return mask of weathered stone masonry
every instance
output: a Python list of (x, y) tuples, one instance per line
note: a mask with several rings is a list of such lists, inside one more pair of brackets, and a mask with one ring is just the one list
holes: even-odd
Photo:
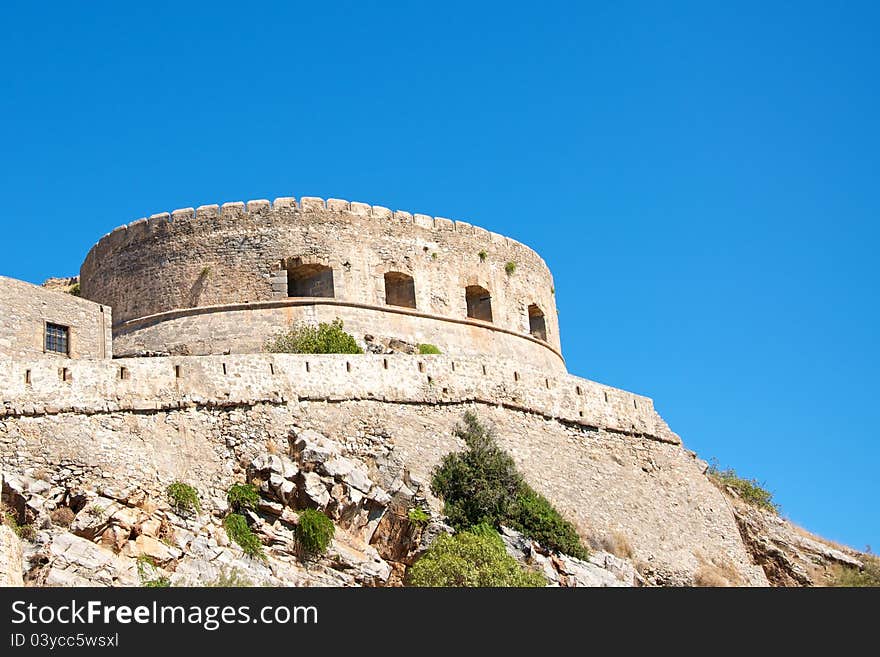
[[(296, 202), (293, 198), (205, 206), (156, 215), (119, 228), (98, 241), (80, 269), (83, 296), (114, 307), (118, 355), (131, 355), (146, 351), (166, 351), (176, 354), (248, 353), (286, 323), (339, 315), (353, 332), (438, 345), (446, 354), (505, 355), (563, 370), (552, 276), (542, 258), (522, 244), (470, 224), (340, 200), (305, 197)], [(480, 303), (489, 298), (491, 320)]]
[(46, 324), (51, 323), (69, 329), (69, 351), (65, 354), (58, 354), (56, 361), (85, 358), (109, 358), (113, 357), (112, 342), (112, 316), (110, 308), (66, 293), (49, 290), (21, 281), (0, 276), (0, 358), (32, 358), (36, 356), (48, 355), (45, 346)]

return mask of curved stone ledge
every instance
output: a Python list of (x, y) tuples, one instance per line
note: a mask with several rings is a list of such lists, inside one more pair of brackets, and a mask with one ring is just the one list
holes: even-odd
[[(387, 316), (397, 316), (407, 324), (389, 332), (388, 338), (400, 334), (420, 337), (420, 342), (436, 345), (445, 353), (451, 349), (466, 353), (468, 343), (474, 356), (488, 354), (518, 356), (521, 362), (544, 366), (552, 371), (565, 367), (564, 356), (551, 345), (530, 335), (478, 320), (467, 318), (451, 318), (402, 307), (377, 305), (327, 298), (311, 297), (179, 309), (123, 322), (113, 325), (116, 355), (127, 356), (146, 352), (179, 353), (178, 349), (188, 349), (190, 355), (204, 355), (226, 351), (233, 353), (252, 353), (261, 351), (264, 342), (281, 328), (298, 320), (331, 320), (338, 316), (344, 320), (347, 330), (381, 336), (384, 329), (394, 326), (394, 319)], [(202, 351), (191, 351), (198, 344), (192, 335), (201, 333), (206, 337), (206, 344)], [(201, 320), (197, 318), (213, 314), (222, 315), (220, 325), (212, 325), (210, 318)], [(450, 325), (463, 328), (467, 333), (459, 338)], [(229, 321), (229, 313), (240, 313), (239, 321)], [(326, 312), (315, 312), (318, 307), (326, 308)], [(518, 340), (525, 341), (525, 346), (517, 346)], [(338, 309), (355, 310), (343, 313)], [(298, 309), (295, 313), (283, 309)], [(405, 318), (418, 318), (411, 322)], [(549, 358), (540, 357), (546, 353)]]
[(205, 406), (280, 404), (303, 400), (334, 402), (352, 400), (438, 405), (475, 402), (519, 410), (570, 423), (677, 444), (681, 442), (656, 412), (651, 399), (567, 374), (550, 375), (540, 370), (518, 368), (501, 359), (455, 359), (443, 356), (371, 355), (249, 355), (119, 359), (115, 361), (89, 360), (70, 362), (63, 372), (52, 358), (26, 362), (6, 361), (0, 364), (1, 416), (36, 416), (66, 413), (96, 414), (122, 411), (149, 412)]

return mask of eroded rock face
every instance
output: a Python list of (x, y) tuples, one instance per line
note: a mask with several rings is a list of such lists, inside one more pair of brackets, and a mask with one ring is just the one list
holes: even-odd
[[(227, 535), (221, 521), (230, 510), (226, 501), (218, 494), (201, 496), (201, 510), (182, 513), (171, 508), (160, 490), (123, 489), (111, 486), (73, 488), (75, 478), (39, 473), (51, 483), (24, 473), (12, 479), (7, 496), (28, 512), (36, 531), (33, 541), (23, 544), (16, 535), (0, 543), (8, 557), (10, 583), (24, 571), (27, 583), (46, 586), (136, 586), (161, 583), (173, 585), (372, 586), (402, 585), (407, 567), (423, 554), (440, 534), (453, 532), (434, 512), (427, 523), (412, 523), (407, 511), (414, 506), (430, 509), (428, 500), (422, 496), (423, 482), (413, 476), (383, 440), (375, 450), (369, 441), (345, 445), (318, 432), (294, 427), (288, 434), (289, 454), (279, 453), (274, 442), (267, 452), (249, 445), (236, 469), (260, 491), (256, 508), (241, 511), (262, 544), (266, 559), (248, 557)], [(630, 562), (599, 552), (586, 561), (551, 553), (513, 531), (505, 530), (504, 539), (512, 555), (528, 566), (542, 570), (552, 586), (632, 586), (644, 583)], [(308, 559), (301, 554), (295, 535), (301, 509), (318, 508), (334, 521), (335, 537), (325, 554)], [(26, 545), (24, 562), (15, 559), (15, 550)]]
[(13, 530), (5, 525), (0, 524), (0, 587), (23, 586), (22, 569), (22, 555), (21, 542)]
[(762, 567), (770, 583), (775, 586), (823, 586), (828, 585), (837, 567), (863, 568), (862, 554), (844, 546), (835, 545), (807, 532), (775, 514), (749, 505), (731, 496), (731, 505), (744, 542), (756, 563)]

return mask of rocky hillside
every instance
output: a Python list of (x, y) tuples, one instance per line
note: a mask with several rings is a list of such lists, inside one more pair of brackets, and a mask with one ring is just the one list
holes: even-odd
[[(353, 451), (313, 430), (294, 428), (286, 445), (273, 444), (237, 465), (243, 479), (257, 486), (260, 501), (244, 512), (262, 547), (263, 556), (250, 556), (227, 535), (222, 519), (230, 513), (228, 501), (221, 496), (200, 500), (200, 510), (175, 508), (173, 499), (135, 488), (122, 490), (108, 486), (78, 487), (75, 466), (58, 470), (33, 469), (20, 475), (7, 475), (2, 483), (7, 525), (0, 528), (1, 582), (37, 586), (220, 586), (253, 585), (290, 586), (401, 586), (407, 569), (441, 532), (452, 532), (430, 508), (422, 492), (425, 483), (414, 478), (391, 450), (382, 444), (366, 456), (363, 447)], [(593, 552), (588, 561), (550, 552), (506, 527), (502, 534), (509, 553), (526, 566), (543, 572), (551, 586), (635, 586), (645, 583), (631, 563), (601, 550)], [(335, 537), (326, 553), (313, 557), (304, 555), (295, 535), (302, 508), (321, 509), (335, 524)], [(416, 507), (427, 511), (427, 520), (411, 521), (409, 510)]]

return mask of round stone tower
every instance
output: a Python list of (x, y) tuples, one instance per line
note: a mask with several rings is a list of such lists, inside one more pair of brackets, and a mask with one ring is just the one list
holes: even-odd
[(203, 206), (154, 215), (119, 228), (102, 238), (89, 253), (80, 271), (81, 296), (114, 308), (114, 352), (121, 357), (151, 352), (192, 355), (260, 352), (269, 338), (293, 323), (341, 320), (360, 343), (375, 350), (407, 350), (420, 343), (433, 344), (449, 356), (498, 356), (557, 371), (564, 370), (551, 272), (539, 255), (520, 243), (466, 223), (347, 201), (304, 197)]

